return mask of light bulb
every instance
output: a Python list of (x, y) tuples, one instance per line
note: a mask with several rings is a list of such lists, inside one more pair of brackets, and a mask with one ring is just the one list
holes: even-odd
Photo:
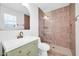
[(22, 5), (28, 7), (30, 5), (27, 3), (22, 3)]
[(49, 19), (48, 16), (45, 16), (42, 18), (48, 20)]

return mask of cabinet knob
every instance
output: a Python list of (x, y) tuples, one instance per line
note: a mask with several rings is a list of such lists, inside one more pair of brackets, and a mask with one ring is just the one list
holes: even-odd
[(19, 52), (20, 53), (22, 53), (21, 49)]

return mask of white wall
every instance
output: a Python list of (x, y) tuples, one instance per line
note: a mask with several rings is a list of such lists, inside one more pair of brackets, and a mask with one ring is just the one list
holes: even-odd
[(31, 35), (36, 36), (38, 36), (38, 7), (37, 9), (36, 5), (31, 4), (30, 3), (28, 8), (30, 13), (30, 26), (31, 30), (30, 28), (31, 34)]
[[(31, 4), (29, 4), (29, 8), (30, 16), (30, 30), (22, 30), (24, 32), (24, 36), (38, 36), (38, 9), (35, 5)], [(18, 32), (21, 31), (20, 29), (19, 31), (17, 30), (13, 31), (0, 31), (0, 40), (8, 40), (15, 39)]]
[[(78, 16), (76, 23), (76, 55), (79, 56), (79, 18)], [(75, 9), (76, 15), (76, 16), (79, 15), (79, 4), (76, 4), (75, 8), (76, 10)]]

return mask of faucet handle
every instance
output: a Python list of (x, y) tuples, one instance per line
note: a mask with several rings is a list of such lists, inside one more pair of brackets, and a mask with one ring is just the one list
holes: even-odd
[(20, 35), (21, 36), (23, 36), (23, 32), (21, 30)]

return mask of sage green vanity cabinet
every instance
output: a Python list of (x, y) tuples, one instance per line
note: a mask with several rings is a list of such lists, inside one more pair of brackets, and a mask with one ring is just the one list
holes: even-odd
[(38, 54), (38, 41), (36, 40), (32, 42), (31, 42), (20, 47), (12, 50), (8, 52), (5, 52), (5, 55), (8, 56), (37, 56)]
[(2, 52), (0, 50), (0, 56), (2, 56)]

